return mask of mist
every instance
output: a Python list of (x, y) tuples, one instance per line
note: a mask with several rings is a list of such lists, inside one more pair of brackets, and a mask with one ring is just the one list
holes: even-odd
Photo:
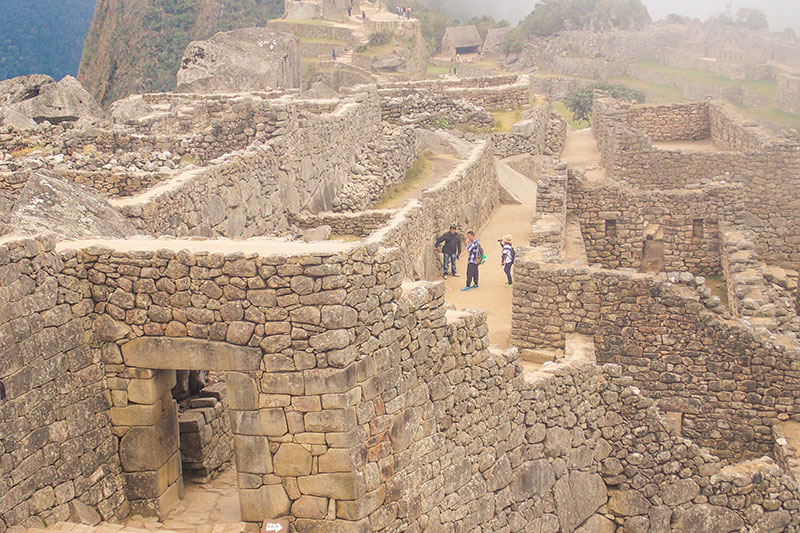
[[(800, 34), (800, 2), (796, 0), (738, 0), (730, 2), (727, 0), (672, 0), (668, 2), (661, 0), (642, 0), (647, 7), (654, 22), (663, 19), (671, 12), (695, 18), (705, 19), (726, 9), (726, 5), (730, 3), (733, 14), (741, 7), (754, 7), (763, 11), (767, 15), (771, 31), (776, 32), (790, 27)], [(504, 19), (514, 25), (533, 10), (537, 0), (423, 0), (425, 4), (444, 8), (452, 15), (463, 21), (477, 15), (488, 14), (499, 20)]]

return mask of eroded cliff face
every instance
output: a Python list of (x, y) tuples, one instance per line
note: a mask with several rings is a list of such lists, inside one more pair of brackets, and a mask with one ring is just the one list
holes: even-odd
[(98, 0), (93, 20), (84, 46), (78, 78), (95, 98), (104, 105), (134, 93), (172, 90), (175, 86), (177, 73), (184, 50), (190, 41), (206, 39), (215, 33), (243, 27), (263, 26), (268, 19), (281, 15), (283, 11), (283, 0), (139, 0), (135, 2), (123, 0)]

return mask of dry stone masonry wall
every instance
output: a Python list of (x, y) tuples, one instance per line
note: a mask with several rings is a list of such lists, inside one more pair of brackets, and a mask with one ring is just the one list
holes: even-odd
[[(677, 150), (664, 150), (653, 147), (652, 140), (643, 130), (630, 127), (628, 117), (632, 113), (640, 129), (647, 116), (657, 116), (650, 111), (652, 106), (630, 105), (603, 97), (596, 97), (593, 118), (594, 130), (608, 176), (641, 189), (677, 189), (715, 178), (738, 182), (748, 191), (747, 201), (731, 222), (745, 227), (756, 234), (760, 251), (767, 260), (796, 263), (800, 258), (797, 246), (800, 230), (795, 202), (784, 191), (794, 189), (800, 170), (800, 146), (794, 141), (777, 137), (744, 117), (729, 104), (718, 101), (707, 101), (710, 138), (720, 151), (712, 152)], [(690, 109), (675, 115), (675, 122), (685, 122), (685, 129), (676, 124), (672, 130), (686, 132), (700, 131), (697, 126), (698, 104), (687, 104)]]

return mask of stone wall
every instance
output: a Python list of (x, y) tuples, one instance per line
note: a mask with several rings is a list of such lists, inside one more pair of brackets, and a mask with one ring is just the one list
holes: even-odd
[[(772, 452), (771, 427), (774, 421), (798, 417), (793, 408), (800, 384), (793, 370), (800, 352), (794, 344), (774, 344), (768, 332), (763, 334), (745, 324), (720, 320), (723, 309), (704, 287), (703, 280), (686, 273), (659, 277), (598, 269), (550, 267), (519, 258), (516, 264), (512, 329), (513, 343), (525, 348), (563, 347), (565, 335), (574, 332), (592, 336), (596, 345), (598, 361), (620, 364), (630, 383), (654, 400), (663, 411), (675, 413), (681, 419), (683, 435), (725, 457), (750, 457)], [(730, 402), (736, 402), (740, 407), (732, 410)]]
[(777, 77), (777, 89), (776, 104), (779, 109), (786, 112), (800, 115), (800, 76), (786, 73), (780, 73)]
[(436, 254), (432, 245), (436, 237), (452, 224), (456, 224), (459, 228), (480, 228), (488, 219), (499, 202), (499, 188), (491, 146), (486, 140), (476, 144), (468, 156), (446, 177), (433, 186), (423, 191), (418, 199), (410, 202), (396, 213), (387, 225), (369, 237), (368, 242), (380, 243), (387, 247), (399, 247), (403, 252), (398, 259), (400, 271), (404, 277), (414, 280), (438, 278), (441, 270), (438, 262), (441, 254)]
[(288, 215), (306, 210), (313, 213), (332, 209), (334, 200), (341, 189), (351, 178), (350, 169), (369, 143), (382, 135), (378, 98), (373, 94), (362, 93), (350, 99), (329, 103), (336, 110), (327, 114), (317, 114), (305, 109), (297, 115), (296, 127), (263, 144), (254, 144), (245, 153), (228, 157), (204, 169), (191, 171), (175, 178), (165, 187), (116, 204), (138, 229), (146, 233), (157, 234), (245, 237), (280, 232), (288, 228)]
[(711, 136), (711, 127), (709, 115), (709, 106), (707, 102), (668, 104), (658, 105), (632, 106), (628, 109), (627, 118), (628, 126), (643, 132), (655, 141), (691, 140), (706, 139)]
[[(663, 72), (632, 63), (627, 65), (626, 72), (631, 77), (648, 82), (680, 88), (685, 99), (692, 100), (702, 100), (709, 97), (724, 99), (736, 104), (747, 107), (770, 106), (774, 105), (774, 100), (768, 96), (758, 92), (750, 90), (738, 85), (727, 87), (721, 87), (717, 85), (704, 83), (688, 80), (683, 77)], [(687, 67), (696, 69), (698, 64)]]
[(381, 101), (381, 114), (383, 120), (397, 124), (414, 124), (424, 127), (443, 127), (440, 121), (445, 121), (447, 126), (469, 125), (476, 127), (494, 127), (494, 117), (482, 108), (464, 100), (455, 100), (443, 94), (433, 94), (423, 91), (417, 91), (404, 96), (390, 97), (383, 97)]
[(454, 100), (464, 100), (488, 110), (505, 109), (510, 110), (517, 109), (535, 102), (535, 97), (529, 76), (497, 76), (464, 78), (457, 80), (429, 80), (413, 82), (381, 84), (378, 91), (382, 98), (403, 97), (416, 93), (421, 90), (435, 94), (442, 94)]
[(392, 216), (392, 210), (368, 210), (355, 213), (329, 213), (325, 212), (314, 215), (299, 214), (290, 216), (290, 222), (299, 229), (306, 230), (327, 226), (331, 227), (331, 236), (344, 236), (365, 238), (386, 225)]
[(188, 400), (186, 408), (181, 410), (178, 416), (180, 439), (180, 451), (183, 475), (199, 477), (207, 479), (232, 460), (232, 442), (231, 427), (227, 411), (227, 394), (223, 381), (200, 390), (199, 397)]
[(640, 130), (628, 127), (627, 118), (630, 109), (642, 108), (601, 97), (594, 100), (593, 127), (607, 175), (641, 189), (672, 189), (681, 188), (717, 177), (723, 177), (727, 181), (740, 182), (748, 192), (747, 201), (730, 222), (745, 226), (757, 235), (758, 250), (767, 260), (788, 263), (800, 261), (800, 251), (797, 246), (800, 229), (795, 202), (784, 191), (794, 188), (800, 170), (800, 146), (794, 141), (778, 137), (743, 116), (725, 102), (713, 101), (708, 104), (711, 138), (716, 146), (725, 151), (705, 152), (678, 150), (664, 150), (653, 147), (651, 138)]
[(651, 190), (642, 191), (611, 183), (598, 184), (574, 178), (570, 180), (567, 206), (568, 212), (575, 215), (580, 223), (589, 264), (600, 264), (605, 268), (633, 268), (638, 270), (642, 265), (647, 236), (663, 246), (663, 269), (669, 272), (687, 272), (706, 275), (720, 274), (721, 269), (719, 244), (720, 238), (719, 221), (732, 218), (742, 203), (742, 189), (739, 185), (710, 184), (698, 189), (655, 191)]
[(39, 527), (68, 519), (74, 506), (92, 506), (105, 521), (128, 514), (116, 445), (109, 420), (109, 401), (102, 369), (113, 349), (94, 340), (89, 316), (93, 309), (89, 282), (64, 274), (70, 264), (53, 251), (54, 243), (50, 240), (0, 240), (0, 437), (0, 532), (14, 526)]
[[(90, 366), (113, 387), (111, 418), (124, 466), (168, 456), (164, 480), (168, 481), (178, 438), (148, 442), (146, 438), (179, 430), (173, 401), (147, 403), (169, 394), (177, 365), (225, 369), (243, 517), (246, 522), (288, 514), (296, 531), (314, 533), (330, 531), (375, 532), (439, 528), (532, 531), (623, 526), (663, 531), (671, 521), (684, 531), (700, 531), (708, 517), (737, 525), (775, 523), (795, 529), (800, 518), (790, 513), (799, 500), (796, 485), (771, 467), (752, 468), (737, 479), (720, 470), (720, 461), (672, 432), (668, 423), (641, 394), (640, 376), (624, 377), (619, 365), (594, 366), (590, 360), (568, 360), (523, 374), (514, 349), (503, 353), (489, 350), (484, 313), (445, 311), (443, 284), (418, 283), (401, 286), (400, 250), (385, 250), (373, 245), (323, 252), (263, 256), (257, 244), (251, 254), (214, 251), (217, 244), (161, 241), (139, 242), (128, 252), (74, 243), (59, 245), (59, 253), (22, 252), (63, 261), (59, 286), (85, 294), (96, 314), (93, 333), (101, 343), (105, 366)], [(127, 492), (156, 490), (162, 478), (127, 472)], [(690, 417), (684, 416), (684, 433), (693, 431)], [(153, 414), (156, 426), (139, 425)], [(126, 452), (135, 439), (140, 446)]]

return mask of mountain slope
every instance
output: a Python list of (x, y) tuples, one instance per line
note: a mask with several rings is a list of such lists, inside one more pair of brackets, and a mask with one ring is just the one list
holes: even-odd
[(283, 11), (283, 0), (138, 0), (134, 2), (127, 0), (98, 0), (91, 26), (84, 45), (78, 78), (95, 98), (105, 105), (133, 93), (173, 90), (175, 86), (176, 75), (183, 52), (190, 41), (207, 38), (219, 31), (255, 26), (263, 26), (267, 20), (281, 15)]
[(46, 74), (58, 80), (66, 75), (75, 75), (78, 69), (83, 45), (94, 10), (95, 0), (74, 0), (53, 2), (53, 0), (0, 0), (0, 80), (33, 73)]

